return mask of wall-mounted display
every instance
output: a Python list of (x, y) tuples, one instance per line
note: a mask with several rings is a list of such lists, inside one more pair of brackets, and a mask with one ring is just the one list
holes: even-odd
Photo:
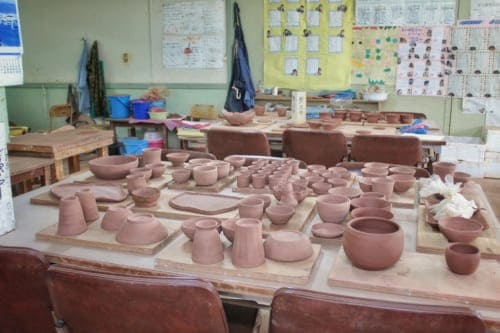
[(23, 72), (22, 59), (23, 49), (18, 11), (17, 0), (0, 0), (0, 86), (19, 85), (23, 83)]

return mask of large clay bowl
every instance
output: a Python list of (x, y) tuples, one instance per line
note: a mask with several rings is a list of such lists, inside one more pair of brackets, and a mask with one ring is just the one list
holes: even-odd
[(233, 167), (233, 168), (237, 169), (241, 167), (245, 164), (246, 160), (246, 158), (241, 156), (226, 156), (228, 157), (224, 158), (224, 161), (229, 162)]
[(371, 178), (369, 177), (361, 177), (359, 178), (358, 179), (358, 183), (361, 190), (361, 191), (366, 192), (371, 192), (372, 190), (372, 185)]
[(460, 183), (464, 184), (470, 180), (471, 179), (471, 175), (468, 173), (456, 171), (453, 177), (454, 183)]
[(166, 169), (166, 165), (165, 165), (162, 163), (155, 163), (151, 164), (147, 164), (146, 167), (150, 168), (152, 171), (152, 178), (157, 178), (161, 177)]
[(186, 162), (189, 158), (189, 153), (183, 153), (179, 152), (177, 153), (170, 153), (166, 154), (167, 159), (171, 162), (174, 167), (181, 166), (182, 166), (184, 162)]
[(387, 210), (378, 208), (368, 207), (360, 207), (351, 211), (351, 214), (350, 212), (352, 218), (367, 217), (374, 217), (383, 218), (389, 220), (393, 220), (394, 216), (393, 213)]
[(194, 239), (194, 235), (196, 230), (195, 226), (198, 221), (203, 220), (212, 220), (216, 221), (218, 226), (217, 229), (220, 233), (220, 225), (221, 223), (219, 219), (208, 217), (194, 217), (188, 219), (182, 222), (181, 229), (186, 236), (192, 241)]
[(330, 194), (327, 194), (318, 196), (316, 205), (318, 213), (320, 217), (323, 222), (334, 223), (342, 223), (346, 217), (349, 212), (350, 204), (351, 200), (347, 197), (338, 195)]
[(480, 262), (480, 253), (479, 249), (475, 246), (471, 244), (461, 243), (452, 243), (448, 245), (445, 251), (445, 258), (448, 268), (453, 272), (457, 274), (466, 275), (474, 273), (478, 267)]
[(383, 177), (388, 175), (388, 169), (366, 167), (361, 169), (361, 174), (362, 172), (363, 177)]
[(97, 177), (103, 179), (110, 180), (126, 178), (124, 177), (129, 173), (130, 169), (138, 167), (139, 161), (136, 156), (126, 156), (115, 156), (101, 157), (88, 161), (88, 165), (91, 172)]
[(290, 262), (304, 260), (310, 257), (313, 253), (313, 249), (310, 241), (308, 237), (302, 233), (297, 231), (284, 230), (280, 231), (272, 232), (267, 238), (264, 243), (265, 254), (266, 258), (279, 261)]
[(216, 183), (218, 179), (218, 174), (217, 167), (215, 166), (201, 165), (202, 166), (197, 166), (193, 168), (193, 180), (194, 178), (196, 184), (200, 186), (207, 186), (212, 185)]
[(187, 169), (177, 169), (179, 170), (174, 170), (172, 173), (172, 177), (175, 183), (180, 184), (186, 183), (189, 179), (191, 175), (191, 170)]
[(136, 189), (131, 192), (131, 195), (136, 207), (151, 207), (155, 206), (160, 196), (160, 190), (156, 188), (150, 187), (144, 187), (142, 188)]
[(330, 194), (340, 195), (348, 197), (349, 199), (353, 199), (359, 197), (361, 197), (360, 196), (362, 192), (360, 189), (349, 187), (336, 187), (329, 189), (328, 192)]
[(394, 167), (390, 167), (389, 169), (389, 173), (390, 175), (395, 174), (402, 174), (415, 175), (416, 171), (416, 169), (411, 167), (400, 166), (396, 166)]
[(253, 119), (256, 113), (252, 110), (247, 111), (243, 112), (229, 112), (226, 110), (222, 110), (223, 117), (225, 118), (230, 125), (237, 126), (245, 125), (246, 124), (252, 122)]
[(287, 205), (279, 205), (275, 206), (269, 206), (265, 211), (266, 215), (273, 224), (280, 225), (286, 224), (294, 214), (295, 212), (295, 208), (291, 206)]
[(461, 217), (452, 217), (448, 216), (442, 218), (438, 220), (439, 229), (446, 237), (449, 241), (454, 242), (470, 243), (479, 236), (482, 232), (483, 228), (481, 223), (474, 221), (474, 220)]
[(394, 185), (394, 192), (399, 193), (405, 192), (409, 190), (415, 183), (416, 179), (413, 175), (405, 174), (394, 174), (387, 177), (395, 182)]
[(453, 177), (456, 168), (456, 164), (451, 162), (447, 162), (441, 161), (443, 162), (436, 162), (432, 164), (433, 172), (435, 174), (439, 175), (440, 178), (444, 181), (445, 176), (449, 174)]
[(353, 209), (361, 207), (368, 207), (385, 209), (389, 211), (391, 210), (391, 204), (389, 201), (382, 199), (376, 198), (365, 197), (361, 198), (351, 199), (351, 205)]
[(168, 236), (168, 231), (158, 220), (153, 214), (147, 213), (136, 213), (129, 216), (127, 220), (116, 234), (116, 240), (120, 243), (135, 245), (144, 245), (156, 243), (164, 239)]
[(235, 229), (235, 225), (236, 221), (240, 218), (232, 218), (224, 220), (221, 223), (222, 231), (225, 237), (231, 242), (233, 242), (234, 238)]
[(396, 223), (386, 219), (370, 217), (362, 217), (351, 220), (347, 225), (343, 239), (343, 247), (346, 254), (354, 266), (367, 270), (382, 270), (393, 266), (400, 258), (403, 252), (404, 240), (403, 232), (400, 226)]

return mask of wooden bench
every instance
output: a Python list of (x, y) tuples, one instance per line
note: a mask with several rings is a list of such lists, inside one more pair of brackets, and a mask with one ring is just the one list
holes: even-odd
[(34, 180), (39, 179), (42, 186), (51, 184), (51, 168), (54, 164), (54, 160), (49, 158), (45, 158), (18, 156), (9, 156), (9, 164), (11, 183), (13, 190), (15, 196), (32, 190), (33, 182)]

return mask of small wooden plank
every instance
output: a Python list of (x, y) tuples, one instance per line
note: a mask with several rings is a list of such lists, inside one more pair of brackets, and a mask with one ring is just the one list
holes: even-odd
[(103, 214), (102, 215), (99, 220), (88, 225), (88, 230), (82, 234), (75, 236), (61, 236), (57, 234), (57, 223), (43, 229), (36, 233), (36, 239), (41, 240), (58, 243), (103, 249), (113, 251), (128, 252), (149, 255), (153, 255), (163, 248), (167, 244), (178, 234), (181, 229), (181, 221), (158, 219), (168, 229), (168, 237), (161, 241), (153, 244), (145, 245), (133, 245), (121, 244), (115, 240), (116, 232), (106, 231), (100, 227)]
[(156, 259), (156, 268), (161, 269), (177, 269), (196, 274), (202, 273), (213, 274), (226, 281), (231, 277), (237, 277), (253, 279), (266, 280), (275, 282), (299, 284), (306, 284), (309, 280), (312, 271), (320, 255), (321, 246), (317, 244), (313, 244), (313, 254), (310, 258), (296, 262), (282, 262), (266, 259), (264, 264), (254, 268), (242, 268), (234, 266), (231, 261), (231, 244), (226, 240), (221, 238), (224, 246), (224, 258), (222, 262), (210, 265), (203, 265), (195, 263), (191, 260), (191, 251), (192, 243), (185, 235), (181, 235), (165, 249), (157, 254)]
[(207, 186), (202, 186), (196, 185), (195, 181), (191, 179), (186, 183), (182, 184), (178, 184), (173, 181), (169, 182), (167, 185), (169, 189), (179, 190), (186, 191), (209, 192), (216, 193), (221, 191), (228, 185), (234, 181), (236, 177), (234, 172), (228, 176), (218, 180), (215, 184)]
[[(449, 243), (445, 236), (439, 231), (432, 228), (425, 220), (425, 206), (420, 205), (418, 209), (417, 241), (417, 246), (416, 248), (418, 252), (429, 253), (438, 253), (443, 254)], [(475, 239), (472, 244), (478, 247), (481, 252), (481, 257), (484, 258), (500, 260), (500, 244), (497, 237), (495, 228), (490, 227), (482, 232), (481, 236)], [(481, 211), (487, 217), (490, 213), (486, 211)]]
[[(59, 206), (59, 199), (54, 196), (48, 191), (37, 195), (30, 198), (30, 204), (40, 205)], [(111, 206), (128, 206), (134, 202), (129, 195), (124, 201), (118, 202), (97, 202), (98, 209), (101, 211), (105, 211)]]
[(408, 296), (420, 297), (500, 308), (500, 278), (498, 262), (493, 260), (482, 260), (476, 272), (470, 275), (458, 275), (453, 273), (448, 269), (443, 255), (435, 255), (410, 252), (404, 252), (401, 258), (393, 267), (380, 271), (368, 271), (354, 267), (341, 248), (331, 269), (328, 279), (328, 284), (332, 286), (350, 288)]

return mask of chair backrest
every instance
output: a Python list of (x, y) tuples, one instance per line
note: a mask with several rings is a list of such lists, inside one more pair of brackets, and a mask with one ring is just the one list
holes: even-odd
[(390, 302), (335, 295), (304, 290), (283, 288), (277, 291), (274, 295), (271, 308), (270, 333), (318, 332), (331, 333), (337, 332), (342, 333), (397, 333), (401, 332), (424, 333), (474, 333), (485, 332), (485, 326), (481, 319), (468, 308)]
[(32, 249), (16, 247), (0, 247), (0, 332), (55, 332), (55, 327), (53, 318), (51, 312), (52, 308), (48, 292), (45, 281), (45, 277), (49, 264), (42, 253)]
[(252, 130), (237, 130), (217, 128), (212, 128), (207, 131), (207, 148), (208, 152), (213, 154), (220, 160), (224, 159), (227, 156), (237, 154), (250, 155), (271, 156), (270, 146), (267, 138), (264, 133)]
[(55, 265), (49, 268), (47, 275), (47, 282), (51, 299), (54, 305), (54, 312), (57, 319), (63, 321), (69, 330), (75, 332), (197, 332), (228, 332), (228, 326), (220, 298), (212, 284), (195, 278), (156, 277), (128, 276), (96, 272)]
[(386, 135), (355, 135), (352, 140), (350, 156), (352, 160), (362, 162), (381, 162), (404, 165), (415, 166), (423, 160), (423, 150), (421, 142), (419, 138), (410, 136)]
[(197, 120), (202, 119), (213, 120), (218, 118), (218, 113), (216, 108), (214, 105), (204, 104), (196, 104), (191, 107), (190, 114), (190, 116), (192, 120)]
[(69, 119), (69, 124), (72, 125), (73, 109), (71, 104), (61, 104), (59, 105), (55, 105), (51, 107), (49, 111), (50, 125), (50, 131), (54, 130), (53, 129), (53, 120), (54, 118), (63, 117), (67, 119)]
[(307, 164), (322, 164), (328, 167), (334, 166), (344, 158), (348, 153), (346, 139), (343, 133), (336, 131), (313, 131), (301, 129), (286, 129), (283, 134), (283, 153), (288, 157), (292, 157), (303, 161)]
[(190, 154), (188, 160), (196, 158), (204, 158), (211, 159), (215, 160), (216, 158), (214, 155), (209, 153), (191, 150), (183, 149), (167, 148), (169, 149), (162, 149), (162, 157), (161, 155), (162, 160), (167, 161), (166, 154), (171, 153), (176, 153), (181, 152)]

